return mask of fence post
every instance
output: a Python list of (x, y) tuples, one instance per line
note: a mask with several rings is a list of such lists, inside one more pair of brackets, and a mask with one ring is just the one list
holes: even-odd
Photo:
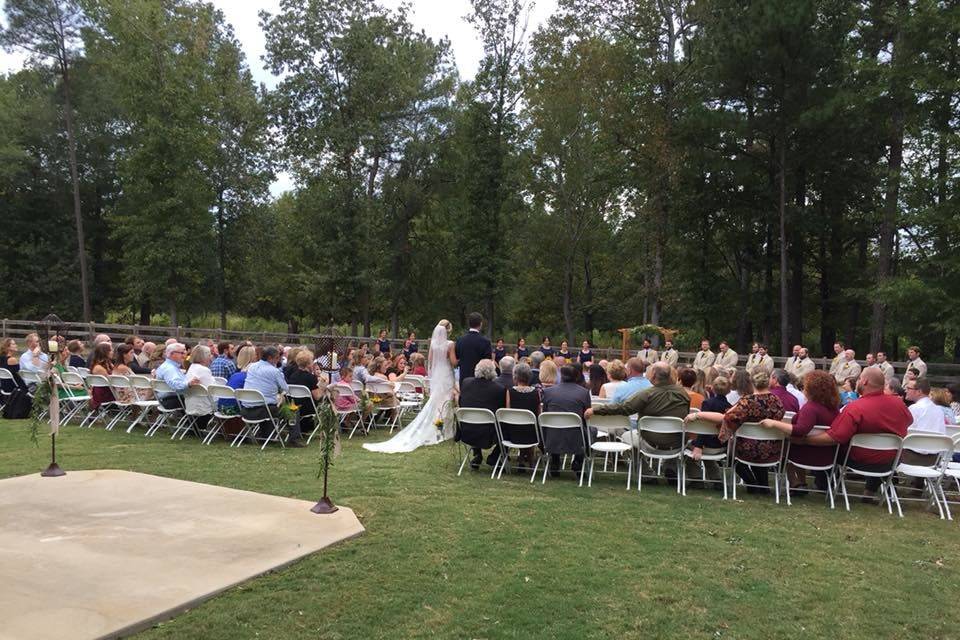
[(5, 337), (7, 336), (7, 320), (5, 317), (2, 322), (2, 336)]
[(89, 326), (89, 335), (88, 337), (89, 341), (93, 342), (95, 338), (96, 333), (94, 323), (90, 321)]
[(179, 343), (181, 336), (182, 326), (178, 325), (176, 329), (176, 337)]

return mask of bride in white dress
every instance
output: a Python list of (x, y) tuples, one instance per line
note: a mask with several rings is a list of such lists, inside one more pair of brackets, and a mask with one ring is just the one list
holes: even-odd
[[(378, 443), (367, 443), (362, 446), (371, 451), (390, 453), (410, 452), (421, 446), (436, 444), (453, 436), (453, 409), (452, 402), (455, 383), (453, 369), (457, 361), (453, 342), (447, 338), (452, 328), (449, 321), (441, 320), (435, 328), (432, 335), (428, 355), (428, 371), (430, 394), (426, 404), (412, 422), (389, 440)], [(444, 424), (442, 431), (435, 425), (438, 418), (443, 418)]]

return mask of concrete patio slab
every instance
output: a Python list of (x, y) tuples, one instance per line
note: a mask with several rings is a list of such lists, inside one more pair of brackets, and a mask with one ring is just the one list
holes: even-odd
[(0, 480), (0, 639), (68, 638), (77, 640), (126, 636), (193, 606), (214, 595), (262, 573), (281, 567), (327, 546), (361, 534), (364, 530), (351, 509), (343, 508), (331, 516), (310, 513), (310, 502), (118, 470), (72, 471), (62, 478), (45, 478), (35, 475)]

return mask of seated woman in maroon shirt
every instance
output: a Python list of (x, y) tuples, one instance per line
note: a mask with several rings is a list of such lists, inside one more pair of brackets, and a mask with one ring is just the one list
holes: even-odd
[[(760, 422), (761, 426), (782, 431), (792, 437), (803, 437), (809, 434), (815, 426), (829, 427), (838, 414), (840, 399), (835, 380), (828, 372), (817, 370), (809, 373), (805, 376), (803, 393), (807, 400), (795, 417), (793, 424), (766, 418)], [(834, 448), (797, 444), (792, 444), (789, 453), (789, 460), (812, 466), (827, 466), (834, 460)], [(806, 485), (805, 471), (792, 465), (788, 465), (788, 475), (792, 489), (803, 489)], [(827, 489), (826, 476), (824, 472), (815, 472), (815, 484), (817, 489), (823, 491)]]

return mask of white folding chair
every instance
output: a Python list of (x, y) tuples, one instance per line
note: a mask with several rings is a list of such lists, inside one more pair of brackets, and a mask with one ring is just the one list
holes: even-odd
[(785, 411), (783, 418), (783, 422), (791, 423), (792, 424), (795, 418), (796, 414), (795, 412), (789, 411)]
[(219, 376), (214, 376), (213, 379), (215, 384), (219, 385), (220, 386), (226, 386), (227, 384), (227, 379), (223, 377)]
[[(839, 453), (839, 444), (835, 443), (830, 447), (820, 447), (832, 450), (832, 462), (828, 465), (814, 465), (798, 462), (793, 447), (788, 447), (785, 462), (799, 469), (816, 473), (821, 471), (826, 475), (827, 485), (825, 493), (831, 509), (835, 509), (835, 500), (836, 482), (834, 477), (836, 469), (837, 458)], [(810, 435), (827, 431), (830, 426), (816, 426), (811, 430)], [(789, 480), (785, 484), (787, 504), (792, 506)], [(819, 492), (821, 490), (807, 488), (804, 490)]]
[[(59, 381), (62, 386), (74, 390), (74, 393), (66, 396), (60, 399), (61, 410), (62, 414), (61, 425), (65, 426), (82, 411), (90, 399), (82, 378), (79, 374), (69, 371), (64, 371), (59, 376)], [(76, 396), (76, 389), (82, 389), (83, 393)]]
[(348, 439), (353, 436), (354, 431), (361, 425), (362, 417), (358, 404), (354, 403), (352, 409), (342, 409), (337, 407), (336, 402), (337, 398), (341, 395), (352, 395), (356, 400), (356, 396), (352, 393), (352, 389), (348, 391), (345, 385), (341, 384), (334, 384), (327, 387), (328, 392), (330, 392), (332, 397), (332, 408), (338, 419), (341, 430), (350, 415), (355, 416), (356, 418), (354, 425), (350, 432)]
[[(903, 440), (895, 468), (895, 472), (904, 476), (923, 480), (929, 499), (919, 498), (900, 498), (897, 494), (896, 487), (892, 486), (892, 495), (898, 507), (898, 513), (902, 518), (902, 511), (900, 507), (900, 500), (932, 501), (937, 507), (941, 519), (953, 520), (942, 484), (944, 472), (951, 459), (954, 448), (953, 438), (945, 435), (917, 433), (909, 433)], [(915, 451), (937, 456), (935, 461), (928, 465), (905, 464), (901, 460), (904, 451)]]
[[(285, 449), (285, 444), (283, 436), (287, 426), (279, 419), (275, 418), (269, 409), (264, 396), (260, 391), (252, 389), (238, 389), (234, 392), (241, 409), (241, 417), (246, 429), (234, 439), (242, 443), (244, 436), (251, 436), (255, 441), (261, 424), (266, 423), (271, 427), (271, 431), (264, 441), (261, 450), (265, 450), (266, 446), (272, 441), (276, 441)], [(244, 415), (243, 408), (254, 408), (262, 405), (266, 412), (266, 418), (252, 419)]]
[[(618, 473), (619, 456), (624, 455), (627, 466), (626, 490), (630, 490), (631, 485), (634, 456), (632, 450), (632, 445), (613, 438), (616, 436), (630, 430), (630, 421), (628, 415), (592, 415), (587, 421), (588, 428), (586, 434), (590, 453), (589, 460), (590, 468), (588, 482), (588, 487), (592, 487), (592, 478), (595, 470), (596, 454), (604, 454), (604, 465), (602, 472), (607, 473), (607, 459), (610, 454), (614, 454), (613, 473)], [(590, 427), (591, 427), (612, 437), (602, 442), (594, 440)]]
[(415, 383), (405, 380), (400, 382), (396, 393), (399, 403), (399, 407), (394, 419), (391, 423), (390, 433), (392, 434), (394, 428), (403, 423), (403, 417), (408, 413), (417, 413), (421, 409), (423, 401), (423, 395), (417, 392)]
[[(80, 428), (90, 428), (98, 421), (105, 418), (109, 415), (109, 411), (114, 405), (114, 401), (107, 401), (99, 404), (95, 409), (91, 409), (88, 414), (81, 423)], [(112, 390), (110, 383), (106, 376), (90, 374), (84, 380), (85, 385), (89, 392), (89, 396), (93, 399), (95, 388), (104, 388)]]
[[(503, 408), (496, 411), (496, 430), (501, 453), (498, 463), (499, 467), (499, 474), (495, 465), (493, 472), (500, 480), (504, 469), (509, 463), (509, 456), (510, 450), (515, 450), (519, 453), (525, 450), (537, 450), (539, 445), (539, 434), (537, 430), (537, 418), (530, 410)], [(510, 437), (504, 435), (503, 425), (509, 425), (512, 431), (527, 429), (534, 442), (516, 442)]]
[(107, 378), (115, 399), (114, 403), (117, 413), (107, 426), (105, 430), (111, 430), (122, 420), (132, 413), (134, 406), (135, 395), (131, 384), (126, 376), (120, 375), (109, 375)]
[(19, 385), (13, 373), (7, 369), (3, 368), (0, 368), (0, 407), (6, 404), (13, 392), (14, 391), (3, 391), (2, 381), (7, 381), (9, 387), (16, 389)]
[[(642, 416), (638, 421), (634, 438), (639, 438), (639, 442), (635, 445), (638, 453), (638, 492), (642, 491), (643, 463), (646, 460), (662, 463), (671, 460), (675, 460), (677, 465), (677, 493), (682, 494), (684, 466), (683, 462), (685, 446), (685, 426), (682, 418), (665, 416)], [(678, 443), (675, 447), (660, 449), (649, 444), (644, 438), (644, 433), (667, 435), (675, 435)]]
[[(720, 470), (724, 497), (725, 501), (728, 497), (727, 477), (729, 470), (728, 462), (729, 456), (729, 446), (704, 447), (699, 463), (702, 475), (701, 482), (718, 482), (707, 478), (705, 463), (710, 462), (716, 463)], [(685, 436), (719, 436), (719, 425), (699, 419), (685, 423)], [(685, 469), (682, 484), (682, 495), (686, 495), (687, 480)], [(685, 447), (684, 454), (685, 458), (693, 459), (692, 449)]]
[[(737, 491), (736, 464), (739, 463), (751, 468), (764, 468), (774, 473), (774, 487), (775, 503), (780, 504), (780, 482), (788, 482), (783, 467), (784, 452), (783, 447), (789, 448), (789, 439), (784, 432), (773, 429), (767, 429), (756, 423), (743, 423), (735, 432), (731, 447), (733, 463), (731, 465), (734, 471), (732, 497), (736, 501)], [(761, 441), (779, 441), (781, 445), (781, 451), (774, 461), (763, 463), (747, 460), (738, 456), (737, 443), (744, 440)], [(749, 485), (745, 483), (745, 486), (757, 486), (762, 489), (769, 490), (769, 486)]]
[[(839, 481), (839, 487), (843, 495), (846, 511), (850, 511), (846, 479), (847, 475), (851, 474), (863, 477), (872, 477), (881, 479), (881, 489), (888, 509), (888, 513), (892, 514), (892, 502), (896, 501), (892, 488), (892, 481), (895, 465), (897, 464), (902, 443), (900, 436), (888, 433), (858, 433), (851, 438), (842, 464), (838, 471)], [(892, 453), (892, 458), (888, 468), (882, 471), (866, 471), (850, 466), (850, 454), (854, 447), (874, 451), (887, 451)]]
[[(207, 388), (201, 384), (193, 385), (187, 387), (184, 394), (184, 418), (177, 426), (177, 428), (172, 435), (170, 439), (176, 439), (178, 435), (181, 441), (188, 433), (192, 431), (199, 437), (201, 437), (201, 433), (198, 427), (200, 417), (208, 416), (212, 417), (214, 412), (206, 413), (196, 413), (187, 410), (187, 400), (192, 399), (195, 401), (199, 399), (210, 401), (211, 399)], [(207, 434), (202, 434), (201, 440), (204, 441)]]
[(150, 378), (143, 375), (130, 375), (128, 379), (135, 395), (134, 406), (139, 409), (139, 413), (130, 424), (127, 429), (127, 433), (132, 433), (135, 428), (148, 416), (151, 410), (156, 409), (159, 405), (159, 401), (152, 399), (153, 391), (153, 386)]
[(296, 404), (300, 407), (299, 416), (301, 421), (305, 418), (312, 418), (314, 427), (306, 441), (308, 445), (320, 427), (319, 414), (319, 409), (315, 402), (311, 391), (308, 387), (301, 385), (289, 385), (288, 390), (286, 395), (291, 399), (296, 400)]
[[(159, 400), (156, 408), (158, 412), (158, 416), (147, 430), (145, 436), (150, 437), (156, 434), (160, 428), (164, 427), (170, 419), (176, 419), (177, 421), (174, 426), (174, 432), (178, 431), (182, 423), (187, 419), (182, 396), (174, 392), (172, 388), (165, 382), (159, 379), (152, 379), (151, 383), (155, 396)], [(166, 408), (160, 400), (161, 396), (175, 398), (175, 402), (176, 406), (172, 408)]]
[(460, 437), (458, 441), (458, 447), (461, 451), (462, 459), (457, 476), (461, 475), (464, 467), (470, 458), (471, 448), (476, 447), (482, 448), (487, 443), (472, 439), (469, 430), (465, 432), (462, 428), (464, 424), (479, 427), (486, 425), (496, 434), (497, 426), (496, 418), (493, 412), (487, 409), (461, 407), (456, 409), (455, 414), (456, 419), (460, 426)]
[[(376, 379), (370, 379), (366, 385), (366, 390), (369, 396), (383, 397), (391, 395), (395, 397), (395, 388), (393, 384), (387, 381)], [(372, 409), (369, 420), (368, 430), (376, 426), (376, 420), (381, 414), (393, 412), (397, 407), (384, 407), (379, 403), (372, 403)], [(391, 421), (389, 418), (382, 426), (389, 426)]]
[[(543, 471), (542, 484), (544, 484), (549, 470), (551, 455), (588, 455), (589, 451), (582, 419), (577, 414), (568, 412), (543, 412), (538, 418), (538, 424), (540, 431), (540, 440), (544, 448), (544, 456), (546, 460)], [(583, 485), (586, 468), (586, 461), (580, 471), (579, 486)], [(539, 464), (539, 460), (534, 471), (535, 475)], [(575, 434), (573, 438), (567, 437), (571, 433)]]
[(222, 432), (224, 424), (229, 420), (240, 415), (224, 413), (220, 406), (219, 401), (224, 400), (235, 400), (235, 392), (233, 388), (223, 385), (210, 385), (207, 390), (212, 400), (214, 400), (216, 408), (208, 426), (208, 431), (202, 443), (210, 445), (218, 433)]
[(85, 378), (87, 376), (91, 374), (91, 372), (89, 368), (85, 367), (77, 367), (77, 373), (83, 377)]

